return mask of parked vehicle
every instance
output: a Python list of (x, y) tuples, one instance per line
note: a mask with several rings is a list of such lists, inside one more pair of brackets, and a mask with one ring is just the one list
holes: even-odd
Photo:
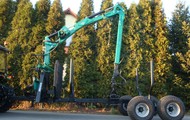
[[(151, 84), (149, 93), (148, 97), (142, 96), (140, 93), (139, 96), (131, 97), (130, 95), (126, 95), (120, 96), (116, 94), (115, 89), (116, 84), (115, 78), (120, 77), (125, 81), (126, 81), (121, 75), (119, 71), (120, 59), (121, 50), (124, 19), (125, 15), (124, 10), (119, 4), (112, 7), (89, 16), (78, 22), (71, 28), (64, 26), (58, 31), (48, 36), (46, 36), (43, 45), (43, 63), (39, 63), (36, 68), (37, 73), (39, 74), (38, 77), (34, 77), (34, 89), (36, 94), (32, 96), (23, 96), (19, 97), (15, 96), (11, 88), (5, 87), (4, 85), (0, 85), (0, 112), (4, 112), (8, 110), (11, 106), (12, 101), (10, 101), (14, 99), (23, 100), (29, 100), (37, 102), (81, 102), (103, 103), (111, 105), (113, 104), (119, 106), (119, 111), (124, 115), (128, 115), (133, 120), (151, 120), (157, 112), (161, 118), (165, 120), (179, 120), (183, 118), (185, 113), (185, 107), (182, 101), (178, 97), (170, 95), (166, 96), (162, 98), (158, 101), (154, 96), (151, 96), (151, 91), (153, 88), (154, 79), (153, 81), (153, 62), (151, 62)], [(66, 41), (69, 37), (85, 26), (95, 23), (102, 20), (109, 19), (117, 15), (119, 16), (118, 23), (118, 27), (116, 45), (114, 67), (113, 74), (111, 80), (111, 93), (107, 99), (96, 98), (98, 99), (78, 98), (74, 97), (74, 92), (73, 71), (73, 65), (71, 60), (70, 82), (71, 90), (70, 94), (71, 94), (69, 98), (61, 98), (62, 88), (62, 74), (63, 68), (58, 59), (55, 62), (54, 68), (51, 68), (50, 58), (50, 53), (55, 50), (55, 48)], [(54, 78), (53, 85), (51, 85), (50, 78), (50, 74), (54, 74)], [(7, 70), (5, 67), (5, 71), (1, 73), (3, 75), (2, 80), (7, 78), (5, 76)], [(6, 49), (2, 47), (2, 52), (6, 53)], [(53, 38), (57, 38), (57, 40), (50, 40)], [(137, 86), (138, 89), (138, 83)]]

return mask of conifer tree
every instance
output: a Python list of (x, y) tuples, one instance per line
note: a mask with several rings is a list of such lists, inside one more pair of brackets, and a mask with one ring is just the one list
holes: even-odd
[(123, 44), (127, 46), (123, 48), (126, 55), (124, 60), (122, 61), (126, 61), (126, 64), (124, 66), (124, 71), (126, 78), (128, 81), (128, 86), (126, 86), (126, 92), (131, 95), (137, 95), (136, 88), (131, 86), (135, 86), (134, 83), (134, 81), (136, 77), (136, 68), (137, 70), (140, 66), (140, 65), (142, 58), (142, 54), (140, 50), (141, 47), (139, 43), (140, 43), (140, 36), (139, 32), (141, 28), (140, 19), (140, 18), (137, 12), (137, 5), (132, 3), (129, 9), (128, 16), (128, 29), (126, 33), (127, 35), (125, 39), (123, 40)]
[[(190, 22), (188, 22), (188, 23), (184, 21), (182, 24), (183, 32), (188, 38), (188, 42), (187, 43), (188, 47), (187, 48), (187, 52), (185, 54), (179, 53), (181, 52), (176, 53), (176, 55), (179, 60), (180, 64), (181, 72), (183, 75), (184, 76), (180, 76), (182, 77), (177, 79), (179, 80), (180, 79), (180, 81), (183, 81), (179, 84), (178, 82), (179, 86), (183, 86), (179, 88), (181, 89), (178, 89), (177, 93), (175, 94), (179, 94), (177, 95), (181, 94), (179, 95), (184, 97), (182, 99), (185, 101), (186, 105), (186, 106), (190, 106), (190, 102), (188, 100), (190, 99), (189, 94), (190, 86), (189, 82), (190, 76)], [(180, 92), (180, 93), (178, 92), (179, 90)]]
[(176, 7), (176, 9), (173, 13), (173, 15), (169, 25), (169, 33), (170, 47), (170, 51), (172, 55), (172, 60), (173, 72), (178, 74), (179, 73), (180, 75), (180, 70), (174, 68), (179, 68), (180, 66), (178, 62), (177, 63), (178, 59), (175, 54), (178, 52), (184, 54), (187, 52), (187, 44), (186, 44), (188, 40), (187, 41), (187, 37), (183, 32), (182, 23), (184, 22), (188, 23), (190, 20), (189, 12), (187, 7), (185, 7), (184, 3), (179, 2)]
[[(19, 80), (23, 77), (23, 73), (22, 64), (24, 56), (27, 54), (28, 50), (28, 46), (29, 36), (31, 32), (32, 18), (33, 12), (32, 3), (28, 0), (20, 0), (15, 15), (11, 24), (12, 28), (6, 40), (8, 43), (8, 48), (11, 52), (11, 53), (8, 57), (8, 62), (10, 66), (10, 75), (11, 73), (13, 77), (14, 75), (14, 82), (12, 81), (10, 81), (14, 86), (18, 88), (19, 85), (21, 85), (23, 89), (25, 87), (25, 83), (27, 83), (27, 80)], [(19, 88), (20, 90), (20, 87)]]
[(0, 5), (0, 9), (1, 7), (0, 12), (0, 44), (2, 45), (6, 38), (8, 34), (8, 32), (11, 28), (11, 24), (10, 24), (12, 20), (15, 13), (16, 7), (16, 5), (14, 1), (10, 0), (1, 0)]
[(35, 12), (34, 23), (34, 27), (32, 29), (32, 34), (30, 38), (30, 42), (29, 43), (31, 48), (30, 51), (34, 51), (37, 46), (42, 44), (43, 41), (45, 36), (49, 33), (46, 32), (46, 26), (48, 15), (48, 13), (50, 9), (50, 0), (40, 0), (36, 3), (35, 8)]
[[(95, 62), (95, 50), (94, 52), (95, 46), (95, 38), (94, 40), (95, 34), (94, 25), (89, 25), (82, 28), (77, 32), (75, 34), (73, 37), (73, 39), (72, 43), (70, 47), (71, 57), (73, 58), (74, 62), (74, 72), (75, 90), (76, 96), (86, 98), (84, 97), (88, 97), (91, 98), (96, 97), (97, 92), (97, 85), (96, 87), (97, 82), (97, 78), (98, 76), (96, 71)], [(83, 0), (81, 4), (80, 11), (79, 9), (78, 17), (77, 21), (79, 21), (92, 14), (93, 14), (94, 9), (93, 8), (93, 1), (91, 0)]]
[[(153, 52), (154, 46), (152, 34), (153, 30), (152, 25), (152, 15), (151, 17), (152, 12), (149, 0), (140, 0), (138, 6), (137, 5), (137, 10), (139, 15), (140, 21), (140, 27), (141, 27), (138, 34), (140, 34), (140, 39), (139, 44), (140, 48), (139, 49), (140, 53), (138, 53), (142, 55), (142, 57), (140, 63), (140, 65), (138, 69), (139, 71), (139, 78), (141, 82), (142, 80), (142, 85), (146, 85), (146, 86), (150, 84), (150, 71), (149, 66), (150, 60), (154, 58), (154, 50)], [(145, 87), (141, 87), (143, 88), (141, 89), (145, 91), (142, 93), (147, 93), (147, 92), (149, 88)]]
[(59, 30), (60, 30), (60, 29), (65, 23), (64, 19), (64, 15), (62, 5), (60, 0), (54, 0), (53, 4), (52, 5), (48, 14), (48, 18), (46, 26), (46, 32), (47, 30), (48, 34), (51, 34)]
[[(153, 59), (154, 63), (154, 76), (155, 84), (153, 90), (155, 95), (161, 97), (167, 94), (167, 93), (170, 88), (166, 88), (168, 87), (167, 84), (170, 81), (172, 81), (172, 77), (173, 75), (171, 69), (171, 56), (169, 53), (169, 41), (167, 38), (168, 31), (167, 27), (166, 18), (162, 9), (162, 4), (161, 0), (153, 0), (151, 1), (152, 11), (152, 19), (153, 23), (152, 25), (154, 29), (153, 28), (154, 43), (153, 43), (155, 47), (154, 48), (154, 54), (155, 54)], [(160, 89), (161, 88), (163, 89)]]
[[(21, 79), (25, 79), (28, 80), (28, 84), (32, 82), (32, 75), (33, 77), (35, 73), (34, 69), (37, 65), (38, 59), (33, 55), (36, 54), (36, 48), (41, 47), (40, 53), (39, 51), (37, 55), (42, 54), (42, 46), (41, 46), (45, 36), (47, 35), (47, 33), (45, 29), (49, 10), (50, 10), (50, 0), (40, 0), (36, 3), (35, 12), (35, 13), (33, 17), (34, 21), (32, 29), (32, 32), (29, 39), (30, 39), (28, 43), (29, 49), (29, 51), (24, 58), (22, 66), (23, 68), (23, 78)], [(42, 56), (41, 57), (42, 59)]]
[[(187, 79), (188, 81), (188, 75), (186, 71), (185, 72), (183, 67), (184, 61), (182, 61), (183, 57), (182, 56), (186, 57), (185, 56), (185, 54), (188, 53), (188, 41), (189, 35), (188, 26), (190, 23), (189, 8), (185, 6), (185, 4), (181, 2), (179, 2), (176, 7), (176, 9), (173, 13), (173, 15), (169, 25), (169, 33), (170, 47), (172, 58), (172, 71), (174, 72), (175, 76), (171, 84), (173, 86), (171, 90), (174, 95), (177, 95), (182, 97), (182, 99), (186, 100), (186, 97), (188, 93), (185, 91), (187, 90), (185, 86), (188, 86)], [(178, 54), (179, 56), (175, 55)]]
[[(51, 34), (61, 29), (61, 27), (65, 25), (65, 19), (61, 1), (59, 0), (54, 0), (54, 1), (51, 7), (49, 13), (48, 11), (48, 16), (46, 26), (46, 30), (48, 34)], [(62, 64), (64, 61), (64, 56), (65, 56), (64, 52), (64, 48), (65, 44), (63, 44), (59, 45), (56, 49), (56, 50), (51, 53), (51, 61), (53, 65), (55, 61), (55, 60), (59, 60)], [(57, 40), (56, 36), (55, 38), (51, 39), (53, 40)]]
[[(113, 18), (108, 19), (104, 20), (98, 22), (97, 29), (97, 61), (96, 59), (98, 67), (98, 68), (101, 73), (101, 77), (98, 83), (99, 85), (98, 95), (101, 97), (107, 97), (107, 94), (108, 96), (110, 91), (111, 75), (112, 77), (114, 67), (113, 66), (114, 60), (114, 56), (115, 44), (114, 44), (116, 39), (113, 39), (112, 34)], [(103, 0), (101, 6), (101, 10), (104, 10), (108, 8), (113, 6), (112, 0)], [(115, 24), (117, 25), (117, 21)]]
[[(190, 22), (186, 21), (185, 20), (182, 24), (182, 26), (183, 34), (186, 35), (188, 41), (187, 44), (187, 49), (186, 47), (187, 51), (185, 54), (183, 54), (179, 52), (177, 53), (177, 57), (179, 57), (181, 62), (180, 61), (181, 66), (185, 72), (189, 74), (190, 72), (190, 58), (189, 60), (190, 56)], [(187, 76), (188, 80), (190, 77), (190, 76)]]
[(183, 31), (182, 28), (182, 24), (184, 21), (188, 21), (189, 23), (190, 19), (189, 12), (189, 8), (185, 6), (185, 4), (181, 2), (179, 2), (176, 7), (176, 9), (173, 13), (173, 15), (169, 25), (170, 32), (169, 36), (170, 40), (170, 46), (171, 54), (175, 55), (176, 52), (179, 52), (183, 54), (188, 50), (183, 48), (187, 48), (187, 39), (186, 35), (181, 31)]

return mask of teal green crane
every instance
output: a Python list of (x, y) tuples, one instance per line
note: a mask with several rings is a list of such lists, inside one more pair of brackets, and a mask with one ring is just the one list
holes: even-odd
[[(120, 62), (120, 55), (121, 51), (122, 37), (123, 28), (124, 16), (125, 16), (123, 8), (118, 4), (117, 3), (114, 7), (110, 8), (107, 9), (94, 14), (78, 22), (71, 28), (70, 29), (65, 26), (63, 27), (58, 31), (57, 32), (45, 37), (44, 46), (44, 61), (43, 68), (47, 69), (50, 67), (45, 67), (50, 65), (50, 55), (51, 51), (52, 51), (58, 46), (64, 42), (71, 36), (75, 33), (80, 29), (85, 26), (89, 25), (102, 20), (104, 19), (108, 19), (114, 16), (119, 15), (118, 28), (117, 34), (117, 38), (115, 56), (115, 64), (119, 64)], [(58, 39), (54, 42), (51, 41), (51, 37), (53, 37), (54, 36), (58, 36)]]
[[(112, 85), (114, 85), (115, 80), (115, 77), (119, 76), (125, 79), (119, 74), (118, 67), (120, 63), (120, 58), (122, 41), (123, 25), (124, 21), (125, 13), (124, 9), (118, 4), (116, 4), (116, 5), (110, 8), (106, 9), (87, 17), (76, 23), (73, 27), (69, 28), (68, 28), (65, 26), (64, 26), (58, 31), (48, 36), (46, 36), (44, 41), (43, 48), (44, 53), (43, 56), (43, 64), (38, 64), (37, 67), (42, 73), (41, 75), (40, 73), (40, 81), (38, 90), (36, 100), (38, 103), (40, 100), (41, 92), (43, 84), (43, 79), (46, 79), (46, 75), (44, 74), (49, 73), (54, 71), (54, 70), (50, 65), (50, 53), (58, 46), (66, 41), (66, 40), (80, 29), (84, 27), (85, 26), (95, 23), (102, 20), (109, 19), (117, 15), (119, 16), (118, 25), (117, 35), (116, 46), (115, 55), (114, 66), (114, 70), (112, 78)], [(53, 41), (51, 40), (53, 36), (54, 37), (59, 38)]]

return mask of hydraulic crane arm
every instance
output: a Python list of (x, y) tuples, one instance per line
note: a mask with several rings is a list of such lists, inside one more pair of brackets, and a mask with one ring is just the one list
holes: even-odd
[[(80, 29), (86, 26), (105, 19), (108, 19), (117, 15), (119, 16), (118, 27), (117, 34), (117, 38), (115, 54), (114, 69), (113, 75), (111, 81), (112, 92), (111, 92), (110, 96), (114, 96), (115, 92), (115, 79), (118, 75), (119, 76), (125, 80), (119, 73), (118, 68), (120, 61), (120, 57), (122, 40), (123, 24), (125, 15), (124, 12), (123, 8), (118, 4), (115, 5), (115, 6), (99, 12), (87, 17), (80, 21), (75, 24), (72, 28), (68, 28), (65, 26), (63, 27), (58, 31), (50, 35), (45, 37), (45, 40), (43, 46), (44, 51), (43, 58), (43, 64), (39, 64), (37, 65), (37, 69), (40, 73), (40, 78), (39, 85), (36, 98), (36, 102), (40, 102), (41, 100), (41, 94), (45, 94), (43, 97), (47, 94), (43, 92), (46, 91), (47, 93), (48, 87), (48, 85), (43, 85), (44, 83), (48, 83), (49, 73), (54, 71), (54, 69), (50, 67), (50, 53), (58, 46), (64, 42), (71, 36), (75, 33)], [(52, 41), (52, 38), (59, 38), (56, 40)], [(57, 90), (56, 88), (55, 91)]]
[[(68, 28), (65, 26), (63, 27), (58, 31), (50, 35), (45, 37), (44, 46), (44, 64), (40, 67), (46, 70), (50, 70), (50, 68), (48, 67), (50, 63), (50, 52), (52, 51), (59, 45), (66, 41), (66, 40), (80, 29), (84, 27), (85, 26), (89, 25), (102, 20), (104, 19), (108, 19), (114, 16), (119, 15), (118, 27), (117, 36), (116, 48), (115, 55), (115, 59), (114, 63), (117, 64), (119, 64), (120, 60), (121, 47), (122, 41), (122, 36), (123, 28), (124, 16), (125, 16), (123, 8), (118, 4), (116, 4), (116, 5), (112, 7), (105, 10), (103, 10), (88, 17), (87, 17), (80, 21), (75, 24), (72, 28)], [(58, 38), (54, 43), (53, 41), (52, 43), (51, 38), (55, 36), (59, 37)]]

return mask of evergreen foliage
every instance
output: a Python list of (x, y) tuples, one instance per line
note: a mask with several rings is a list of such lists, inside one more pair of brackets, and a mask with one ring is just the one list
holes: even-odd
[[(29, 38), (28, 46), (29, 50), (29, 51), (24, 57), (22, 66), (23, 70), (23, 75), (22, 79), (26, 80), (29, 82), (26, 84), (32, 84), (33, 81), (32, 78), (36, 72), (34, 68), (36, 67), (38, 61), (34, 54), (36, 54), (36, 48), (39, 46), (41, 46), (45, 35), (47, 35), (47, 33), (45, 29), (47, 21), (48, 13), (50, 9), (50, 0), (39, 0), (36, 4), (36, 5), (33, 17), (33, 23), (32, 32)], [(41, 49), (40, 53), (38, 52), (37, 56), (39, 57), (39, 54), (43, 54), (42, 53), (42, 46)], [(41, 57), (42, 59), (42, 56)]]
[(30, 51), (34, 51), (38, 45), (42, 45), (43, 40), (45, 35), (49, 34), (47, 33), (45, 28), (46, 28), (47, 19), (48, 17), (48, 13), (50, 9), (50, 0), (40, 0), (36, 3), (35, 8), (36, 8), (35, 11), (35, 17), (33, 17), (34, 21), (34, 27), (32, 29), (32, 33), (29, 44), (30, 44)]
[[(154, 77), (155, 83), (153, 91), (154, 91), (154, 94), (160, 97), (162, 97), (167, 94), (170, 89), (169, 87), (168, 89), (167, 82), (169, 85), (171, 80), (172, 82), (173, 75), (171, 71), (171, 56), (169, 53), (169, 41), (167, 38), (168, 31), (167, 27), (166, 18), (162, 9), (162, 4), (161, 0), (152, 0), (151, 4), (152, 8), (152, 17), (153, 23), (152, 25), (153, 29), (154, 47), (153, 51), (155, 55), (154, 56), (153, 61), (154, 59)], [(163, 89), (160, 89), (161, 88)]]
[[(182, 96), (180, 97), (184, 100), (188, 99), (188, 92), (187, 92), (189, 89), (189, 78), (188, 80), (189, 75), (188, 71), (184, 69), (184, 64), (187, 65), (186, 67), (188, 67), (188, 62), (188, 57), (185, 56), (188, 55), (189, 46), (188, 48), (189, 30), (190, 18), (189, 9), (189, 8), (185, 6), (185, 4), (181, 2), (179, 2), (176, 7), (176, 9), (173, 13), (173, 16), (170, 22), (169, 27), (169, 33), (170, 45), (170, 49), (172, 56), (172, 73), (173, 71), (175, 75), (172, 82), (172, 93), (175, 95)], [(189, 102), (187, 102), (187, 103), (189, 107)]]
[(189, 8), (185, 6), (185, 4), (181, 2), (179, 2), (176, 7), (176, 9), (173, 13), (173, 16), (171, 20), (170, 21), (169, 27), (170, 31), (169, 37), (170, 39), (170, 48), (171, 54), (175, 55), (177, 52), (184, 53), (182, 54), (186, 53), (187, 49), (183, 49), (186, 48), (187, 48), (187, 38), (185, 34), (183, 32), (182, 24), (184, 21), (189, 22), (190, 20), (189, 12)]
[[(188, 75), (186, 76), (188, 80), (190, 77), (189, 75), (190, 71), (190, 58), (189, 60), (190, 56), (190, 22), (187, 23), (185, 22), (182, 23), (183, 27), (182, 26), (183, 30), (183, 33), (187, 36), (188, 40), (187, 45), (187, 52), (184, 54), (183, 54), (179, 52), (177, 53), (177, 57), (179, 57), (181, 67), (184, 72), (188, 74)], [(186, 82), (189, 83), (189, 81)]]
[[(108, 97), (111, 88), (110, 87), (111, 77), (112, 77), (114, 66), (113, 68), (114, 58), (114, 53), (115, 43), (116, 39), (113, 39), (113, 33), (116, 34), (113, 32), (113, 19), (115, 18), (113, 18), (104, 20), (98, 22), (97, 27), (97, 41), (97, 58), (96, 58), (98, 70), (100, 71), (101, 75), (101, 77), (99, 81), (98, 82), (99, 87), (98, 91), (98, 95), (101, 97)], [(101, 6), (101, 10), (104, 10), (108, 8), (113, 6), (112, 1), (113, 0), (103, 0)], [(117, 29), (117, 21), (115, 24)]]
[(65, 24), (64, 19), (64, 15), (62, 5), (60, 0), (54, 0), (53, 4), (52, 5), (48, 14), (48, 17), (46, 27), (46, 31), (49, 33), (47, 34), (51, 34), (57, 31)]
[(149, 67), (150, 59), (151, 61), (154, 57), (154, 40), (152, 34), (153, 36), (153, 30), (152, 23), (153, 25), (152, 16), (151, 17), (152, 13), (150, 2), (149, 0), (140, 0), (138, 5), (137, 7), (137, 11), (140, 19), (139, 24), (140, 22), (140, 28), (138, 32), (140, 40), (138, 44), (139, 44), (140, 48), (139, 49), (139, 54), (141, 58), (140, 63), (140, 65), (138, 69), (139, 77), (140, 82), (141, 80), (142, 85), (142, 89), (144, 94), (146, 95), (149, 90), (149, 88), (145, 86), (150, 85), (150, 71)]
[(134, 80), (136, 79), (136, 71), (140, 66), (140, 62), (142, 59), (142, 54), (140, 50), (140, 38), (139, 31), (141, 27), (140, 23), (140, 19), (137, 12), (137, 6), (136, 4), (132, 4), (129, 9), (128, 16), (128, 18), (125, 18), (129, 20), (128, 25), (129, 26), (124, 25), (129, 28), (128, 29), (126, 38), (123, 41), (124, 45), (124, 50), (126, 55), (124, 61), (125, 59), (126, 63), (123, 67), (124, 67), (125, 78), (126, 77), (129, 83), (128, 85), (128, 89), (127, 93), (132, 95), (136, 95), (137, 93), (135, 89), (136, 89), (134, 84)]
[[(153, 89), (153, 94), (159, 98), (167, 94), (173, 94), (183, 99), (188, 107), (190, 106), (189, 98), (190, 83), (189, 85), (190, 73), (190, 16), (189, 9), (184, 3), (180, 2), (177, 6), (170, 21), (167, 24), (162, 5), (162, 0), (140, 0), (138, 5), (132, 4), (128, 10), (124, 3), (121, 4), (126, 13), (123, 34), (123, 38), (120, 69), (123, 77), (127, 79), (127, 84), (123, 84), (124, 88), (120, 86), (117, 87), (116, 92), (120, 95), (125, 95), (127, 94), (133, 96), (137, 95), (135, 83), (136, 68), (138, 71), (140, 86), (139, 86), (144, 96), (148, 94), (150, 82), (150, 60), (154, 60), (154, 77), (155, 83)], [(61, 27), (65, 25), (65, 20), (61, 0), (54, 0), (52, 7), (50, 4), (50, 0), (39, 0), (36, 4), (34, 8), (29, 0), (1, 0), (0, 5), (0, 45), (6, 40), (10, 54), (8, 57), (9, 72), (13, 77), (13, 79), (9, 81), (9, 84), (14, 87), (17, 93), (28, 85), (32, 83), (32, 78), (33, 74), (32, 70), (37, 64), (36, 58), (32, 54), (42, 54), (42, 44), (45, 35), (48, 35), (60, 30)], [(98, 97), (103, 98), (107, 98), (111, 90), (110, 85), (114, 67), (115, 46), (118, 22), (118, 16), (101, 21), (94, 25), (85, 26), (74, 34), (72, 43), (70, 47), (70, 55), (74, 60), (74, 66), (75, 72), (74, 76), (76, 97), (83, 98), (94, 98)], [(83, 0), (78, 15), (77, 22), (94, 13), (93, 0)], [(51, 53), (52, 67), (57, 58), (63, 64), (65, 55), (64, 50), (64, 43), (55, 49), (55, 51)], [(101, 11), (113, 6), (113, 0), (102, 0)], [(116, 79), (120, 82), (122, 79)], [(56, 40), (56, 37), (51, 40)]]
[[(65, 25), (65, 16), (63, 11), (62, 4), (60, 0), (54, 0), (54, 1), (51, 7), (49, 13), (48, 11), (48, 16), (46, 26), (46, 30), (48, 34), (51, 34), (61, 29), (61, 27)], [(64, 62), (64, 55), (65, 57), (64, 48), (65, 44), (61, 44), (63, 45), (58, 46), (55, 51), (54, 50), (51, 54), (51, 63), (54, 65), (55, 60), (59, 60), (61, 64), (62, 63)], [(55, 36), (52, 40), (53, 41), (58, 39)]]
[(11, 29), (9, 32), (9, 34), (6, 40), (8, 43), (8, 48), (11, 52), (11, 53), (8, 58), (8, 62), (10, 66), (10, 74), (14, 76), (14, 82), (12, 81), (9, 83), (13, 84), (14, 87), (18, 88), (19, 85), (20, 86), (19, 89), (25, 87), (27, 83), (27, 80), (23, 79), (23, 70), (22, 65), (24, 57), (28, 52), (29, 49), (28, 48), (29, 37), (31, 32), (32, 22), (32, 18), (33, 12), (32, 3), (28, 0), (20, 0), (19, 4), (18, 5), (17, 10), (14, 17), (13, 16), (13, 20), (11, 24)]
[[(74, 61), (74, 70), (75, 74), (74, 78), (75, 84), (75, 88), (76, 96), (86, 98), (86, 97), (91, 98), (95, 98), (97, 95), (97, 79), (98, 77), (96, 69), (95, 58), (95, 30), (94, 25), (88, 25), (90, 26), (86, 26), (81, 29), (73, 36), (73, 40), (71, 46), (70, 45), (71, 56)], [(81, 4), (80, 11), (79, 9), (78, 17), (77, 21), (79, 21), (87, 16), (89, 16), (92, 14), (93, 14), (94, 9), (93, 8), (93, 1), (91, 0), (83, 0)]]
[(0, 9), (1, 7), (0, 12), (0, 45), (1, 43), (2, 45), (5, 40), (8, 34), (9, 29), (10, 31), (11, 25), (12, 24), (10, 24), (13, 18), (15, 10), (16, 10), (16, 5), (14, 1), (10, 0), (2, 0), (0, 3)]
[[(181, 80), (179, 80), (183, 82), (182, 83), (178, 83), (180, 87), (180, 90), (183, 90), (183, 93), (181, 93), (182, 95), (179, 95), (182, 96), (183, 94), (183, 97), (182, 97), (185, 102), (186, 101), (186, 107), (187, 106), (189, 107), (190, 106), (190, 102), (188, 101), (185, 100), (188, 100), (190, 99), (189, 94), (189, 92), (188, 92), (190, 89), (190, 23), (183, 22), (183, 28), (182, 26), (184, 34), (188, 37), (188, 44), (187, 42), (188, 48), (187, 46), (188, 51), (184, 54), (178, 52), (177, 55), (178, 59), (179, 59), (181, 71), (182, 75), (179, 76), (181, 76)], [(178, 89), (177, 91), (179, 91)]]

